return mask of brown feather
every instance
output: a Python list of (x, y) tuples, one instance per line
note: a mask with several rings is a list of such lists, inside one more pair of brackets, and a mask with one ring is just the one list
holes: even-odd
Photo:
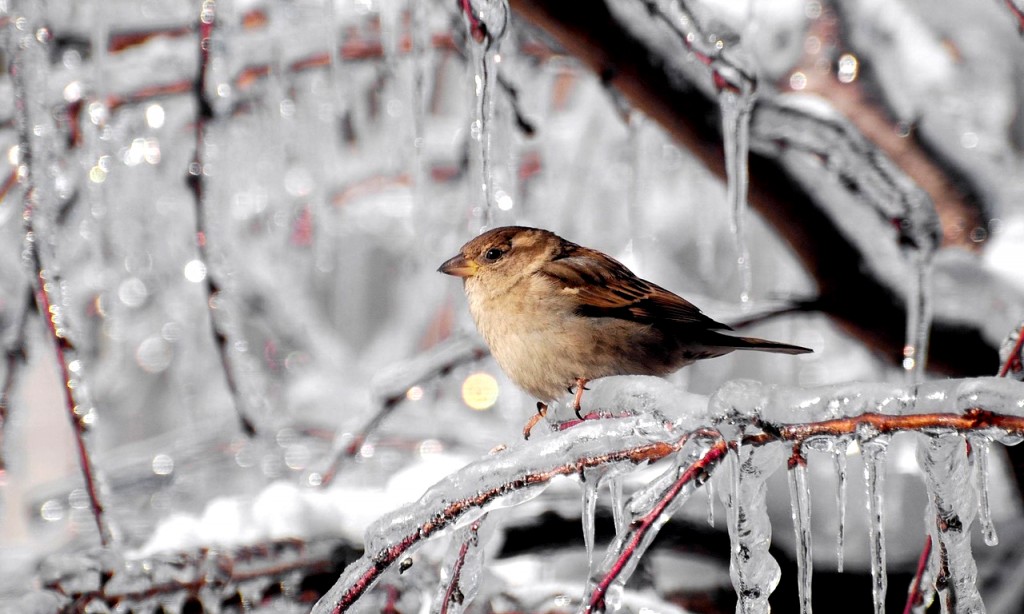
[(695, 325), (714, 330), (732, 330), (727, 325), (720, 323), (705, 315), (696, 306), (668, 290), (638, 277), (618, 261), (600, 252), (566, 242), (561, 254), (541, 267), (540, 272), (566, 291), (574, 293), (581, 306), (576, 310), (580, 315), (592, 317), (612, 317), (646, 324), (673, 325)]

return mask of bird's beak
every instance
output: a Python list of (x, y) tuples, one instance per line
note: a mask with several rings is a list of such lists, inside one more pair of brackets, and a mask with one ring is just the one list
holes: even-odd
[(475, 275), (479, 266), (476, 262), (466, 259), (461, 253), (443, 263), (438, 270), (439, 272), (458, 277), (465, 278)]

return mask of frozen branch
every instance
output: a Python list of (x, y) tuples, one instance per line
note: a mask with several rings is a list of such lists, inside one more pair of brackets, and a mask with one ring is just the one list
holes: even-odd
[[(903, 295), (911, 276), (910, 263), (888, 260), (889, 271), (862, 265), (878, 260), (871, 255), (879, 250), (894, 254), (893, 228), (878, 221), (878, 231), (865, 232), (854, 227), (859, 221), (841, 218), (829, 204), (836, 196), (819, 186), (835, 183), (835, 171), (820, 159), (816, 162), (785, 149), (771, 151), (771, 135), (757, 132), (771, 127), (769, 116), (787, 108), (762, 94), (756, 103), (752, 120), (750, 167), (750, 202), (789, 243), (818, 284), (820, 296), (815, 304), (865, 343), (899, 362), (906, 340), (907, 305)], [(703, 61), (687, 62), (688, 51), (675, 35), (671, 46), (644, 3), (516, 0), (511, 3), (520, 16), (543, 28), (648, 116), (652, 117), (718, 176), (725, 178), (724, 155), (717, 123), (707, 119), (718, 115), (711, 72), (697, 73)], [(986, 314), (976, 313), (967, 320), (947, 315), (942, 308), (944, 294), (937, 297), (928, 363), (934, 369), (956, 375), (977, 375), (996, 371), (995, 349), (986, 334)], [(826, 122), (819, 114), (799, 112), (800, 121), (810, 122), (815, 134), (825, 134), (842, 125), (839, 143), (849, 152), (838, 175), (856, 181), (849, 193), (857, 201), (872, 197), (875, 178), (907, 173), (887, 159), (887, 152), (859, 136), (844, 118)], [(973, 204), (963, 201), (940, 210), (942, 228), (972, 228), (978, 214)], [(915, 176), (895, 182), (902, 194), (914, 189)], [(934, 226), (917, 224), (918, 237), (935, 236)], [(911, 211), (927, 211), (916, 206), (890, 219), (911, 220)]]
[(208, 247), (208, 229), (206, 193), (207, 173), (204, 163), (207, 125), (214, 119), (213, 107), (209, 95), (208, 77), (210, 64), (210, 51), (216, 20), (216, 0), (203, 0), (198, 20), (199, 60), (198, 73), (192, 86), (197, 105), (197, 115), (194, 125), (195, 145), (193, 159), (188, 169), (188, 182), (192, 189), (195, 212), (195, 238), (200, 261), (205, 268), (203, 277), (212, 334), (224, 374), (226, 384), (243, 432), (252, 438), (257, 432), (246, 398), (241, 392), (238, 382), (238, 367), (232, 357), (232, 344), (220, 313), (226, 310), (220, 286), (211, 271), (212, 263)]
[[(691, 491), (701, 485), (728, 449), (724, 439), (704, 446), (709, 430), (666, 426), (665, 422), (640, 416), (620, 419), (589, 420), (536, 442), (526, 442), (470, 465), (435, 485), (417, 502), (381, 518), (367, 530), (366, 555), (351, 565), (314, 611), (321, 614), (343, 612), (355, 603), (386, 571), (421, 542), (498, 504), (516, 505), (537, 495), (552, 478), (615, 464), (636, 465), (679, 454), (682, 459), (626, 505), (634, 515), (627, 532), (614, 541), (586, 599), (592, 611), (602, 611), (610, 587), (623, 584), (661, 525)], [(816, 440), (841, 441), (856, 437), (864, 446), (898, 432), (920, 432), (938, 439), (956, 433), (975, 433), (989, 437), (1011, 437), (1024, 432), (1024, 412), (1017, 403), (1024, 397), (1024, 384), (997, 378), (983, 378), (924, 384), (907, 388), (879, 384), (807, 390), (733, 381), (710, 398), (708, 420), (730, 424), (730, 430), (744, 423), (739, 441), (742, 449), (782, 442), (794, 448)], [(786, 457), (777, 454), (779, 463), (773, 460), (753, 473), (766, 475)], [(762, 594), (769, 582), (751, 593)]]

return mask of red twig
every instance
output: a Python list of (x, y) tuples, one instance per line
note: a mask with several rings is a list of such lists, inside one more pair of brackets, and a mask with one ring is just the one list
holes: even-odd
[(381, 574), (397, 561), (410, 548), (452, 524), (469, 510), (479, 508), (496, 499), (531, 486), (543, 484), (558, 476), (577, 474), (588, 468), (619, 462), (632, 462), (637, 464), (657, 460), (677, 451), (681, 443), (654, 442), (636, 447), (578, 459), (574, 462), (527, 474), (489, 489), (482, 491), (471, 497), (451, 502), (414, 530), (390, 546), (376, 553), (367, 553), (361, 561), (366, 568), (350, 585), (343, 587), (338, 597), (330, 607), (329, 611), (335, 614), (346, 611), (374, 584)]
[[(77, 358), (77, 350), (68, 335), (64, 320), (61, 281), (53, 271), (41, 252), (49, 237), (39, 235), (36, 225), (36, 202), (42, 192), (47, 197), (45, 174), (45, 159), (50, 153), (46, 143), (37, 143), (38, 138), (30, 127), (36, 123), (35, 115), (47, 112), (39, 87), (30, 80), (37, 69), (33, 62), (46, 61), (46, 43), (37, 39), (18, 49), (10, 68), (15, 88), (25, 94), (18, 104), (18, 123), (22, 152), (22, 161), (28, 170), (28, 184), (24, 194), (23, 224), (25, 236), (25, 250), (30, 264), (35, 303), (45, 321), (52, 341), (59, 370), (63, 379), (65, 408), (72, 426), (80, 468), (101, 545), (109, 546), (114, 540), (105, 515), (94, 468), (85, 436), (87, 426), (83, 419), (92, 408), (78, 382), (82, 365)], [(54, 302), (50, 295), (58, 298)]]
[(931, 535), (926, 535), (926, 539), (920, 555), (914, 578), (912, 582), (903, 614), (911, 614), (915, 606), (921, 603), (923, 596), (921, 589), (922, 580), (926, 571), (932, 545)]
[(1006, 361), (1002, 364), (998, 374), (999, 377), (1005, 377), (1009, 374), (1011, 370), (1015, 372), (1024, 367), (1021, 362), (1022, 350), (1024, 347), (1024, 323), (1017, 331), (1017, 338)]
[[(925, 543), (920, 556), (918, 566), (911, 584), (904, 610), (904, 614), (909, 614), (917, 604), (921, 603), (923, 599), (921, 588), (923, 576), (927, 569), (927, 564), (932, 545), (931, 535), (927, 535)], [(1001, 366), (998, 373), (998, 377), (1006, 377), (1015, 366), (1019, 368), (1021, 364), (1021, 352), (1024, 345), (1024, 323), (1017, 331), (1018, 337), (1006, 360)], [(969, 439), (966, 443), (968, 456), (973, 452)]]
[(210, 44), (216, 21), (216, 0), (204, 0), (201, 7), (198, 26), (199, 42), (199, 65), (198, 74), (192, 88), (198, 105), (198, 116), (194, 124), (195, 146), (193, 160), (189, 168), (188, 180), (192, 190), (195, 210), (195, 231), (197, 248), (201, 260), (208, 269), (204, 278), (212, 332), (226, 382), (241, 428), (246, 435), (251, 437), (256, 434), (256, 428), (245, 407), (245, 403), (239, 389), (230, 354), (230, 344), (227, 334), (218, 323), (215, 301), (221, 290), (217, 281), (209, 270), (211, 263), (207, 246), (204, 157), (206, 125), (213, 119), (213, 111), (207, 92), (207, 81), (210, 58)]
[(646, 514), (630, 524), (628, 542), (609, 571), (596, 586), (591, 596), (586, 612), (604, 612), (607, 590), (621, 573), (649, 531), (653, 528), (663, 512), (675, 499), (686, 485), (700, 476), (709, 473), (712, 469), (727, 453), (729, 446), (724, 440), (719, 440), (709, 448), (702, 457), (688, 468), (664, 494), (654, 507)]
[(465, 562), (466, 557), (471, 547), (477, 547), (478, 543), (478, 532), (483, 518), (474, 521), (470, 526), (468, 538), (461, 544), (460, 549), (452, 569), (451, 579), (447, 586), (443, 600), (440, 606), (440, 614), (447, 614), (449, 605), (454, 601), (461, 604), (463, 600), (463, 595), (459, 587), (461, 572)]
[[(395, 543), (375, 553), (368, 553), (356, 564), (366, 568), (346, 585), (340, 586), (327, 611), (337, 614), (350, 608), (375, 581), (410, 548), (452, 524), (469, 510), (479, 508), (508, 494), (547, 482), (559, 475), (573, 475), (590, 468), (625, 461), (636, 463), (656, 461), (678, 451), (690, 437), (707, 431), (703, 428), (672, 443), (658, 442), (581, 458), (573, 462), (530, 473), (446, 505)], [(780, 425), (760, 434), (744, 437), (742, 444), (758, 446), (775, 441), (782, 441), (797, 444), (812, 438), (826, 436), (835, 437), (853, 435), (866, 426), (880, 434), (908, 431), (921, 432), (936, 429), (945, 429), (962, 432), (994, 428), (1002, 429), (1009, 433), (1024, 433), (1024, 417), (1003, 415), (975, 407), (960, 414), (926, 414), (904, 415), (866, 414), (821, 422)], [(699, 460), (685, 471), (673, 486), (670, 494), (657, 503), (658, 508), (663, 510), (686, 484), (713, 466), (726, 453), (727, 445), (719, 441)], [(632, 529), (638, 533), (630, 539), (630, 548), (635, 549), (645, 533), (655, 528), (656, 515), (645, 515), (650, 522), (638, 521)], [(605, 590), (624, 568), (626, 559), (622, 558), (601, 583)], [(602, 600), (596, 597), (590, 603), (591, 610), (599, 610)]]
[(489, 37), (486, 26), (478, 17), (472, 7), (471, 0), (458, 0), (461, 11), (465, 19), (469, 33), (473, 40), (477, 43), (484, 43)]
[(1004, 0), (1006, 5), (1017, 21), (1017, 25), (1019, 33), (1024, 34), (1024, 9), (1018, 6), (1016, 0)]

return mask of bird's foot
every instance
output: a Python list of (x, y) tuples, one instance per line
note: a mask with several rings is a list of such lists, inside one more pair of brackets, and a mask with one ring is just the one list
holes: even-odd
[[(584, 420), (581, 410), (581, 403), (582, 395), (584, 390), (589, 390), (585, 385), (589, 380), (585, 378), (578, 378), (576, 381), (575, 392), (573, 402), (573, 408), (576, 415), (580, 420)], [(569, 391), (572, 391), (571, 387)]]
[(545, 417), (547, 413), (548, 407), (545, 403), (538, 401), (537, 404), (537, 413), (528, 421), (523, 430), (524, 439), (528, 440), (530, 436), (533, 427)]

